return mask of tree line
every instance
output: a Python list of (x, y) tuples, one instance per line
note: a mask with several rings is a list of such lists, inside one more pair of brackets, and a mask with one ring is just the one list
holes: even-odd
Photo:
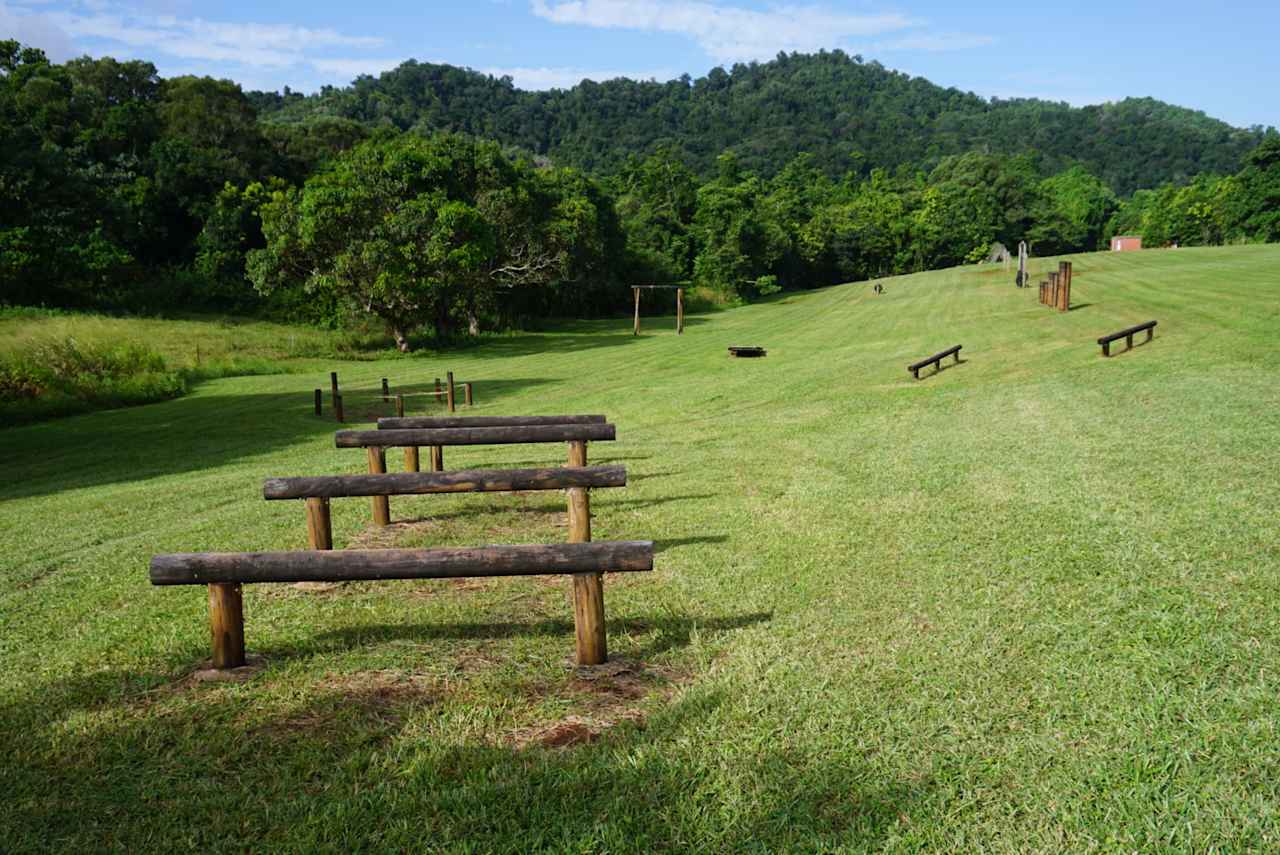
[(335, 324), (358, 315), (377, 317), (403, 350), (420, 327), (440, 340), (521, 323), (535, 316), (611, 313), (624, 305), (629, 283), (688, 283), (717, 301), (753, 300), (773, 292), (981, 261), (996, 241), (1012, 247), (1026, 239), (1038, 255), (1098, 249), (1115, 233), (1139, 233), (1149, 246), (1280, 240), (1280, 138), (1264, 133), (1233, 169), (1155, 185), (1124, 198), (1083, 162), (1064, 163), (1038, 152), (1000, 153), (979, 149), (890, 165), (848, 155), (840, 172), (821, 153), (801, 152), (765, 171), (729, 145), (705, 169), (699, 152), (673, 141), (627, 151), (619, 141), (606, 169), (586, 170), (505, 142), (450, 127), (447, 110), (407, 127), (343, 115), (274, 116), (336, 96), (248, 95), (232, 82), (193, 77), (161, 79), (149, 63), (83, 58), (56, 65), (35, 49), (0, 41), (0, 302), (141, 311), (208, 308)]

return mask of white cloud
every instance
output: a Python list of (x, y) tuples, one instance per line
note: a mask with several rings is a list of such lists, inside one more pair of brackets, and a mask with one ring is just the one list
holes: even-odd
[(510, 76), (518, 88), (529, 90), (543, 90), (555, 88), (567, 89), (575, 86), (584, 80), (590, 80), (600, 82), (620, 78), (627, 78), (633, 80), (651, 80), (666, 81), (679, 77), (679, 73), (666, 69), (638, 72), (610, 70), (592, 70), (564, 67), (513, 67), (509, 68), (483, 68), (481, 72), (497, 77)]
[(830, 11), (818, 6), (780, 6), (764, 11), (685, 0), (531, 0), (533, 14), (554, 23), (671, 33), (691, 38), (710, 56), (720, 62), (771, 58), (781, 51), (810, 52), (917, 26), (919, 22), (898, 13), (858, 14)]
[(11, 7), (0, 1), (0, 37), (17, 40), (24, 45), (38, 48), (44, 51), (51, 60), (60, 62), (71, 58), (77, 54), (72, 40), (67, 33), (62, 30), (44, 15), (24, 9)]

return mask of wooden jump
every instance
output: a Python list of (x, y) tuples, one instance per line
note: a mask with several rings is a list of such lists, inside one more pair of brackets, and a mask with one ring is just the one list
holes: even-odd
[(684, 325), (684, 287), (673, 285), (644, 285), (640, 286), (632, 286), (634, 298), (634, 316), (633, 335), (639, 336), (640, 332), (640, 290), (655, 290), (659, 289), (676, 290), (677, 298), (677, 323), (676, 328), (677, 334), (682, 334)]
[(310, 498), (364, 497), (376, 495), (416, 495), (470, 492), (491, 492), (568, 489), (573, 487), (592, 488), (626, 486), (626, 470), (623, 465), (611, 465), (577, 468), (530, 468), (503, 470), (458, 470), (450, 472), (408, 472), (377, 475), (354, 475), (279, 477), (267, 478), (262, 493), (267, 500)]
[(615, 424), (561, 424), (411, 429), (351, 430), (335, 432), (335, 443), (337, 448), (379, 448), (432, 445), (453, 446), (503, 444), (546, 443), (569, 441), (611, 441), (616, 439)]
[(555, 415), (551, 416), (487, 416), (465, 417), (386, 417), (377, 419), (377, 428), (382, 429), (426, 429), (471, 427), (536, 426), (570, 424), (606, 424), (608, 419), (603, 415)]
[(1135, 325), (1111, 334), (1098, 338), (1097, 342), (1102, 348), (1102, 354), (1105, 358), (1111, 356), (1110, 348), (1111, 342), (1125, 337), (1127, 344), (1127, 349), (1132, 349), (1134, 345), (1133, 340), (1135, 334), (1143, 331), (1147, 333), (1147, 343), (1153, 339), (1154, 328), (1157, 324), (1156, 319), (1147, 322)]
[(765, 348), (756, 346), (730, 346), (728, 349), (729, 354), (733, 357), (749, 358), (762, 357), (766, 356), (767, 352)]
[[(653, 569), (653, 543), (649, 541), (609, 541), (558, 544), (490, 546), (469, 548), (232, 553), (191, 553), (156, 555), (149, 564), (152, 585), (208, 585), (214, 668), (233, 669), (246, 665), (244, 638), (242, 584), (268, 583), (364, 581), (573, 574), (576, 583), (583, 576), (598, 580), (602, 572), (645, 572)], [(574, 602), (579, 664), (598, 664), (604, 661), (603, 595), (595, 603)], [(598, 650), (583, 644), (584, 635), (589, 643), (598, 641)]]
[(919, 379), (919, 371), (926, 366), (934, 364), (939, 372), (941, 369), (941, 361), (948, 356), (954, 356), (956, 364), (960, 363), (959, 355), (962, 345), (957, 345), (907, 366), (908, 370), (912, 373), (915, 379)]

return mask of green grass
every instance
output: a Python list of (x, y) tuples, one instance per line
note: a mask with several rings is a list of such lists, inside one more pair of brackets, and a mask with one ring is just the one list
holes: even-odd
[[(245, 684), (194, 683), (188, 676), (209, 656), (204, 591), (149, 587), (146, 566), (154, 552), (304, 548), (302, 507), (259, 498), (265, 476), (360, 471), (362, 454), (332, 448), (333, 422), (311, 415), (310, 389), (326, 385), (327, 372), (211, 380), (180, 400), (1, 431), (0, 688), (0, 847), (3, 851), (644, 851), (1268, 852), (1280, 848), (1280, 455), (1279, 246), (1076, 256), (1075, 311), (1058, 315), (990, 267), (894, 278), (879, 297), (861, 283), (692, 318), (682, 338), (657, 318), (634, 340), (626, 318), (501, 339), (454, 355), (335, 365), (350, 389), (427, 382), (447, 370), (476, 383), (477, 414), (605, 412), (618, 424), (618, 442), (592, 444), (591, 459), (626, 463), (630, 486), (593, 495), (595, 537), (656, 539), (656, 571), (607, 581), (610, 653), (630, 670), (589, 679), (570, 670), (571, 617), (564, 580), (357, 584), (321, 592), (257, 585), (245, 591), (248, 645), (265, 666)], [(470, 544), (563, 539), (563, 500), (557, 494), (393, 498), (394, 529), (372, 533), (366, 499), (334, 502), (338, 544)], [(449, 468), (557, 461), (559, 446), (447, 449)], [(1160, 320), (1155, 341), (1104, 361), (1094, 338), (1150, 317)], [(965, 362), (914, 383), (905, 364), (960, 342)], [(727, 359), (729, 344), (766, 345), (764, 360)]]

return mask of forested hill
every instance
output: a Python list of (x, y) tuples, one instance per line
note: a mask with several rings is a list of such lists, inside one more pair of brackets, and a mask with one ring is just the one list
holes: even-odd
[(782, 55), (772, 62), (735, 65), (730, 71), (717, 68), (698, 80), (583, 82), (569, 90), (530, 92), (516, 89), (510, 81), (447, 65), (408, 62), (376, 78), (365, 75), (346, 88), (327, 87), (317, 95), (254, 93), (250, 96), (267, 121), (304, 122), (319, 116), (337, 116), (407, 129), (454, 130), (490, 138), (596, 172), (613, 173), (632, 155), (649, 153), (662, 143), (675, 143), (702, 177), (713, 175), (716, 156), (731, 148), (745, 168), (767, 177), (775, 174), (799, 152), (808, 152), (833, 178), (851, 170), (908, 165), (929, 169), (945, 156), (975, 150), (1009, 154), (1038, 153), (1045, 174), (1079, 163), (1123, 195), (1170, 181), (1180, 183), (1202, 173), (1231, 174), (1262, 137), (1262, 129), (1241, 130), (1197, 112), (1143, 97), (1081, 108), (1033, 99), (989, 100), (837, 52)]

